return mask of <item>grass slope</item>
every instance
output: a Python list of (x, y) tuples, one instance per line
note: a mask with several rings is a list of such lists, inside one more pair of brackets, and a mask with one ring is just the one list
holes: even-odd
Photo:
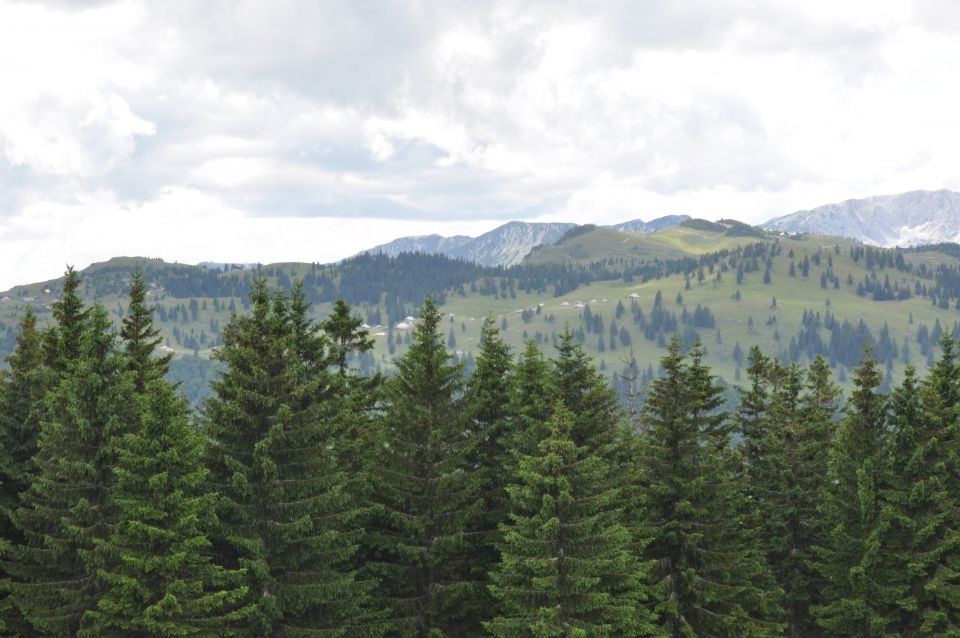
[[(856, 324), (862, 319), (876, 338), (884, 324), (900, 348), (906, 342), (913, 362), (924, 367), (915, 336), (922, 323), (931, 329), (938, 320), (946, 330), (960, 319), (960, 311), (933, 306), (928, 298), (916, 297), (901, 301), (877, 301), (857, 295), (857, 285), (869, 272), (863, 258), (855, 262), (849, 255), (856, 242), (833, 237), (739, 236), (685, 225), (646, 235), (595, 228), (533, 253), (528, 263), (571, 261), (581, 264), (660, 260), (699, 255), (764, 242), (779, 243), (781, 250), (772, 262), (770, 283), (763, 283), (764, 266), (747, 274), (738, 286), (734, 270), (705, 272), (703, 281), (678, 274), (642, 283), (616, 279), (591, 283), (560, 297), (516, 291), (515, 297), (497, 298), (465, 290), (463, 295), (449, 291), (441, 310), (449, 314), (443, 329), (452, 335), (453, 350), (465, 355), (476, 352), (483, 319), (489, 315), (507, 328), (503, 331), (509, 344), (519, 351), (525, 338), (540, 336), (549, 355), (553, 335), (568, 326), (575, 330), (584, 327), (582, 304), (589, 304), (592, 313), (603, 315), (605, 351), (599, 351), (599, 334), (586, 334), (585, 347), (610, 373), (622, 368), (631, 351), (618, 343), (613, 351), (609, 347), (611, 321), (629, 332), (634, 353), (642, 368), (656, 367), (663, 350), (658, 343), (645, 339), (631, 320), (630, 303), (635, 300), (648, 315), (659, 291), (667, 309), (679, 315), (685, 308), (689, 314), (699, 305), (709, 308), (718, 322), (716, 329), (699, 330), (708, 351), (707, 363), (731, 383), (738, 377), (733, 352), (738, 341), (744, 353), (755, 343), (771, 354), (780, 354), (800, 330), (803, 311), (829, 313)], [(242, 295), (214, 297), (178, 297), (156, 286), (150, 292), (149, 301), (162, 308), (168, 320), (158, 322), (169, 348), (185, 360), (177, 368), (195, 377), (199, 368), (192, 355), (208, 358), (232, 312), (244, 312)], [(124, 314), (126, 302), (123, 286), (135, 264), (145, 268), (149, 283), (156, 269), (196, 273), (195, 267), (134, 258), (120, 258), (86, 268), (83, 294), (102, 303), (118, 324)], [(18, 287), (0, 295), (0, 338), (6, 351), (12, 344), (16, 323), (26, 304), (31, 304), (44, 321), (59, 290), (60, 279)], [(389, 354), (386, 328), (372, 330), (377, 344), (374, 354), (378, 366), (388, 370), (394, 357), (404, 351), (408, 330), (394, 330), (395, 352)], [(959, 264), (956, 258), (941, 251), (907, 252), (906, 259), (915, 265)], [(312, 264), (291, 263), (268, 266), (290, 281), (308, 274)], [(916, 276), (889, 268), (874, 273), (913, 288)], [(821, 287), (821, 274), (827, 270), (830, 259), (841, 287)], [(801, 276), (799, 265), (805, 256), (811, 260), (819, 254), (821, 264), (811, 263), (808, 277)], [(237, 269), (216, 276), (238, 280), (251, 272)], [(315, 317), (325, 317), (330, 304), (317, 304), (313, 310)], [(901, 357), (893, 366), (894, 377), (899, 377), (905, 363)], [(615, 320), (618, 300), (626, 306), (626, 314)], [(365, 318), (374, 310), (370, 306), (355, 309)], [(797, 275), (788, 276), (792, 252)]]

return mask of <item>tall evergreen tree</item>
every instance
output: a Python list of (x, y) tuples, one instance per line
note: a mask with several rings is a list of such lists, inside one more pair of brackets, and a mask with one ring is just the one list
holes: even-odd
[(189, 423), (187, 407), (167, 381), (154, 379), (137, 395), (139, 428), (121, 439), (118, 463), (114, 470), (117, 481), (112, 498), (117, 511), (111, 534), (103, 546), (105, 565), (98, 576), (104, 590), (95, 611), (86, 616), (84, 636), (167, 636), (171, 637), (232, 635), (252, 611), (252, 605), (243, 606), (247, 591), (241, 572), (227, 570), (211, 561), (209, 536), (216, 522), (216, 495), (207, 482), (207, 471), (202, 464), (203, 440)]
[[(470, 448), (467, 457), (468, 467), (476, 473), (478, 494), (483, 498), (483, 509), (475, 526), (479, 533), (472, 537), (474, 570), (477, 580), (485, 580), (499, 559), (497, 547), (500, 537), (499, 526), (507, 520), (508, 502), (506, 487), (511, 475), (505, 469), (513, 437), (511, 429), (515, 421), (510, 411), (510, 398), (513, 388), (513, 369), (509, 346), (504, 342), (492, 317), (488, 317), (482, 327), (479, 353), (474, 371), (467, 381), (464, 399)], [(486, 619), (491, 617), (496, 601), (489, 599), (483, 602)], [(477, 591), (482, 597), (488, 593), (485, 587)]]
[(517, 482), (508, 488), (511, 501), (511, 522), (503, 526), (502, 561), (493, 575), (493, 593), (503, 603), (504, 613), (485, 625), (492, 635), (502, 638), (560, 636), (644, 636), (656, 631), (644, 604), (645, 590), (637, 558), (630, 553), (631, 535), (621, 520), (622, 512), (608, 462), (585, 447), (576, 445), (571, 438), (571, 414), (559, 404), (550, 424), (550, 434), (539, 445), (538, 454), (520, 456)]
[(204, 433), (208, 442), (206, 458), (211, 481), (222, 494), (217, 507), (220, 523), (215, 542), (223, 565), (245, 569), (249, 599), (256, 607), (247, 624), (247, 635), (308, 636), (351, 636), (377, 632), (366, 613), (367, 584), (357, 580), (348, 566), (356, 548), (355, 509), (344, 487), (345, 481), (331, 444), (330, 422), (323, 418), (331, 409), (329, 369), (331, 362), (325, 338), (305, 316), (307, 306), (301, 297), (292, 303), (280, 293), (271, 295), (262, 277), (253, 281), (250, 316), (235, 316), (223, 331), (224, 345), (215, 355), (228, 368), (213, 385), (215, 396), (204, 405)]
[(372, 559), (368, 565), (381, 580), (379, 592), (398, 620), (395, 635), (428, 637), (477, 635), (482, 631), (479, 623), (482, 581), (472, 569), (470, 534), (476, 530), (483, 506), (477, 474), (468, 464), (470, 449), (464, 410), (458, 397), (462, 386), (461, 366), (452, 364), (439, 329), (440, 315), (432, 300), (425, 301), (409, 349), (397, 362), (398, 374), (387, 383), (383, 444), (379, 446), (374, 494), (380, 509), (379, 519), (370, 533)]
[(652, 594), (662, 633), (671, 636), (771, 636), (781, 634), (779, 597), (781, 593), (773, 581), (743, 502), (743, 488), (735, 472), (736, 464), (730, 444), (731, 425), (723, 409), (722, 390), (702, 362), (702, 351), (698, 343), (686, 357), (678, 338), (673, 339), (662, 362), (663, 376), (653, 382), (641, 415), (645, 431), (641, 446), (641, 460), (645, 479), (646, 505), (654, 536), (645, 553), (653, 563)]
[(20, 324), (20, 333), (17, 338), (15, 352), (6, 359), (10, 368), (9, 373), (2, 373), (0, 389), (0, 538), (18, 542), (23, 541), (12, 522), (11, 517), (20, 504), (19, 496), (30, 485), (32, 474), (32, 460), (37, 450), (41, 406), (47, 383), (47, 375), (43, 367), (40, 345), (40, 334), (36, 327), (36, 316), (28, 305)]
[(45, 364), (58, 374), (63, 374), (70, 365), (79, 359), (82, 339), (87, 327), (89, 311), (77, 292), (81, 282), (81, 275), (72, 267), (68, 267), (65, 276), (61, 299), (54, 303), (52, 313), (55, 325), (44, 331), (42, 341)]
[(369, 336), (367, 331), (361, 328), (363, 321), (357, 317), (353, 317), (350, 306), (340, 299), (335, 304), (328, 318), (322, 322), (321, 326), (331, 342), (331, 352), (334, 363), (340, 374), (346, 374), (348, 367), (348, 359), (351, 354), (367, 352), (373, 348), (375, 342)]
[(953, 339), (948, 334), (942, 341), (942, 355), (923, 384), (918, 384), (913, 367), (908, 367), (903, 383), (891, 398), (889, 466), (882, 495), (889, 524), (880, 550), (893, 562), (886, 584), (895, 590), (897, 608), (893, 612), (892, 627), (898, 635), (925, 636), (960, 636), (960, 520), (957, 493), (951, 490), (951, 478), (957, 476), (957, 432), (960, 407), (960, 369)]
[(102, 593), (96, 575), (104, 565), (103, 544), (113, 523), (111, 497), (117, 438), (126, 431), (131, 421), (129, 396), (120, 380), (121, 362), (105, 311), (98, 306), (86, 311), (75, 297), (75, 286), (53, 313), (59, 322), (45, 334), (54, 369), (59, 371), (59, 379), (46, 397), (42, 419), (35, 477), (13, 519), (26, 540), (14, 550), (8, 569), (13, 575), (11, 598), (37, 635), (75, 635), (82, 629)]
[(568, 328), (561, 334), (551, 376), (554, 397), (563, 404), (572, 415), (571, 434), (576, 444), (586, 446), (611, 460), (619, 452), (617, 448), (623, 435), (622, 418), (622, 409), (608, 379), (598, 371), (589, 355), (585, 353), (581, 344), (575, 341), (574, 335)]
[(154, 356), (155, 350), (162, 342), (160, 331), (153, 325), (153, 309), (145, 304), (147, 288), (142, 271), (138, 268), (134, 271), (129, 291), (129, 304), (127, 316), (123, 320), (120, 334), (123, 341), (128, 369), (134, 373), (135, 386), (138, 392), (142, 392), (150, 381), (164, 377), (169, 368), (172, 352), (158, 357)]
[[(822, 545), (826, 536), (818, 510), (828, 473), (827, 452), (831, 444), (830, 412), (820, 419), (807, 407), (822, 400), (822, 395), (835, 396), (829, 385), (829, 369), (823, 359), (813, 362), (806, 378), (797, 364), (784, 367), (777, 361), (765, 361), (763, 368), (765, 380), (762, 391), (769, 399), (763, 409), (762, 428), (750, 430), (763, 437), (746, 452), (750, 499), (766, 557), (779, 587), (784, 590), (783, 605), (787, 615), (787, 634), (791, 636), (817, 636), (819, 631), (810, 612), (810, 605), (820, 602), (818, 594), (821, 585), (810, 565), (815, 547)], [(756, 351), (751, 356), (753, 363), (761, 360)], [(753, 410), (752, 403), (739, 409)]]
[(831, 636), (884, 636), (891, 630), (891, 611), (897, 591), (885, 586), (891, 579), (889, 559), (880, 549), (887, 522), (881, 515), (880, 489), (884, 479), (884, 440), (886, 428), (886, 397), (877, 391), (882, 377), (877, 361), (868, 352), (854, 376), (854, 391), (836, 435), (836, 443), (831, 452), (830, 473), (832, 484), (823, 497), (821, 515), (830, 526), (826, 545), (816, 549), (815, 567), (824, 578), (824, 603), (811, 610), (824, 633)]
[[(546, 425), (554, 407), (550, 403), (550, 369), (541, 352), (533, 340), (528, 340), (519, 361), (515, 365), (514, 380), (508, 400), (508, 413), (513, 415), (515, 422), (508, 434), (507, 448), (525, 454), (532, 454), (538, 449), (539, 443), (547, 434)], [(507, 462), (512, 462), (508, 456)]]
[[(734, 417), (737, 429), (742, 438), (740, 445), (741, 453), (744, 458), (748, 474), (756, 467), (765, 454), (766, 441), (770, 423), (769, 417), (771, 385), (776, 374), (775, 362), (764, 356), (758, 346), (753, 346), (748, 356), (747, 376), (748, 386), (739, 390), (739, 402)], [(761, 486), (749, 481), (748, 490)]]
[[(20, 495), (27, 490), (35, 474), (33, 460), (37, 450), (43, 399), (48, 387), (49, 375), (42, 364), (40, 334), (36, 326), (36, 316), (28, 305), (22, 319), (14, 353), (7, 358), (10, 373), (0, 373), (0, 544), (9, 550), (10, 546), (23, 544), (26, 540), (15, 524), (14, 515), (20, 504)], [(8, 630), (12, 631), (12, 626), (22, 624), (19, 613), (3, 593), (0, 599), (0, 618), (7, 619)], [(4, 551), (0, 546), (0, 591), (6, 592), (7, 573), (3, 566)]]

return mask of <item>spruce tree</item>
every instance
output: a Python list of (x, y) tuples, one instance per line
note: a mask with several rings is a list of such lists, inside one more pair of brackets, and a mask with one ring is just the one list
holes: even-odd
[(117, 438), (126, 432), (131, 422), (129, 388), (121, 381), (121, 362), (105, 311), (98, 306), (86, 311), (75, 297), (75, 285), (53, 311), (58, 323), (45, 333), (51, 363), (60, 376), (45, 398), (34, 479), (13, 519), (26, 540), (14, 549), (7, 569), (13, 576), (11, 598), (37, 635), (73, 635), (81, 631), (102, 593), (96, 574), (104, 565), (103, 544), (113, 523), (111, 497)]
[(65, 372), (67, 367), (79, 359), (82, 339), (87, 327), (89, 311), (77, 292), (81, 282), (81, 275), (72, 267), (68, 267), (64, 280), (61, 299), (54, 303), (52, 313), (55, 324), (43, 332), (42, 345), (44, 363), (60, 376)]
[[(751, 445), (747, 452), (746, 476), (749, 484), (750, 501), (766, 558), (778, 585), (784, 592), (783, 600), (789, 636), (816, 636), (818, 631), (810, 612), (810, 605), (818, 603), (821, 584), (810, 566), (815, 547), (823, 544), (826, 535), (818, 510), (828, 472), (826, 451), (831, 443), (830, 412), (824, 419), (810, 413), (809, 407), (822, 392), (830, 396), (829, 369), (823, 359), (816, 360), (806, 376), (796, 363), (786, 367), (775, 361), (766, 360), (763, 367), (763, 392), (769, 398), (764, 407), (760, 441)], [(754, 362), (760, 360), (757, 352), (751, 357)]]
[(154, 356), (155, 350), (162, 342), (160, 332), (153, 324), (153, 309), (145, 304), (147, 288), (142, 271), (135, 269), (129, 291), (129, 304), (127, 316), (123, 320), (120, 334), (123, 341), (128, 369), (134, 373), (135, 388), (141, 393), (150, 381), (164, 377), (169, 368), (172, 352), (158, 357)]
[(353, 316), (350, 306), (341, 299), (336, 302), (328, 318), (321, 323), (321, 327), (330, 339), (332, 356), (335, 365), (340, 374), (346, 374), (348, 367), (348, 359), (351, 354), (367, 352), (373, 348), (374, 342), (369, 336), (366, 330), (361, 328), (363, 323), (361, 319)]
[[(477, 580), (485, 580), (499, 558), (497, 547), (500, 537), (499, 526), (506, 521), (508, 506), (506, 487), (511, 475), (505, 472), (513, 438), (511, 428), (515, 421), (509, 410), (509, 403), (513, 388), (513, 369), (509, 346), (504, 342), (492, 317), (488, 317), (481, 331), (480, 348), (474, 372), (467, 381), (464, 398), (470, 448), (467, 455), (468, 466), (476, 473), (477, 488), (483, 499), (483, 510), (477, 520), (473, 554), (474, 570)], [(489, 598), (482, 603), (485, 618), (490, 618), (496, 602)], [(487, 593), (484, 587), (477, 592), (483, 597)]]
[(892, 628), (900, 635), (923, 636), (960, 636), (960, 522), (957, 493), (951, 489), (957, 475), (957, 420), (960, 413), (960, 374), (953, 339), (947, 335), (941, 342), (942, 355), (922, 385), (917, 381), (914, 369), (908, 366), (904, 380), (891, 397), (889, 466), (883, 491), (884, 513), (890, 520), (881, 550), (894, 562), (885, 582), (895, 593), (896, 609), (892, 611)]
[(655, 630), (644, 604), (645, 590), (637, 558), (630, 553), (631, 535), (623, 523), (619, 496), (607, 461), (583, 446), (576, 446), (571, 437), (572, 415), (559, 404), (549, 426), (549, 434), (539, 445), (537, 454), (520, 456), (516, 483), (508, 488), (511, 504), (511, 521), (503, 526), (502, 560), (493, 575), (492, 593), (501, 601), (505, 612), (485, 625), (490, 633), (500, 638), (562, 636), (640, 636), (653, 634)]
[(6, 595), (8, 575), (3, 565), (10, 547), (23, 544), (26, 539), (15, 524), (15, 512), (20, 506), (20, 495), (27, 490), (34, 476), (33, 458), (36, 453), (44, 395), (48, 387), (49, 375), (43, 366), (39, 332), (36, 327), (36, 316), (28, 305), (20, 322), (20, 333), (17, 338), (15, 352), (6, 359), (10, 368), (9, 373), (0, 373), (0, 593), (0, 618), (6, 618), (6, 629), (12, 632), (14, 626), (23, 627), (23, 621), (15, 607)]
[[(739, 388), (739, 402), (734, 417), (737, 430), (741, 436), (740, 450), (745, 462), (748, 474), (758, 463), (765, 453), (766, 439), (770, 425), (769, 420), (771, 384), (776, 373), (775, 362), (764, 356), (758, 346), (753, 346), (748, 356), (747, 376), (748, 384), (747, 388)], [(748, 490), (758, 486), (753, 481), (749, 481)]]
[(472, 569), (473, 544), (469, 539), (478, 526), (483, 505), (477, 474), (469, 465), (470, 442), (463, 404), (458, 399), (462, 386), (461, 365), (452, 364), (439, 329), (440, 315), (433, 301), (428, 299), (422, 308), (409, 349), (397, 362), (398, 374), (387, 382), (382, 444), (378, 446), (374, 495), (380, 512), (369, 533), (371, 559), (367, 565), (380, 580), (379, 594), (396, 619), (395, 634), (402, 636), (460, 637), (479, 635), (483, 582)]
[(642, 412), (644, 431), (640, 452), (645, 492), (645, 502), (653, 535), (644, 555), (654, 563), (651, 585), (660, 631), (670, 636), (772, 636), (781, 634), (779, 597), (781, 592), (774, 584), (744, 502), (743, 486), (736, 473), (737, 462), (729, 441), (732, 426), (723, 410), (722, 389), (702, 362), (702, 351), (698, 343), (686, 357), (679, 339), (674, 337), (662, 362), (663, 376), (653, 382)]
[[(550, 369), (541, 352), (533, 340), (528, 340), (519, 361), (515, 364), (514, 379), (508, 400), (507, 412), (513, 416), (515, 421), (508, 434), (507, 448), (523, 454), (533, 454), (538, 448), (540, 442), (546, 435), (547, 431), (546, 427), (553, 408), (550, 402)], [(512, 457), (508, 457), (507, 462), (512, 463)]]
[(572, 438), (577, 445), (583, 445), (611, 460), (619, 453), (618, 446), (624, 433), (622, 425), (622, 409), (617, 400), (616, 394), (608, 379), (598, 372), (591, 358), (575, 340), (572, 332), (567, 328), (560, 336), (556, 358), (552, 365), (551, 380), (553, 397), (562, 403), (572, 415)]
[(104, 591), (95, 611), (87, 615), (83, 636), (224, 636), (243, 623), (253, 607), (243, 605), (247, 591), (241, 572), (227, 570), (211, 561), (209, 535), (216, 523), (216, 494), (207, 482), (207, 471), (202, 464), (203, 440), (189, 422), (186, 404), (165, 380), (153, 379), (136, 395), (139, 426), (136, 432), (126, 434), (119, 443), (119, 459), (114, 471), (117, 482), (112, 497), (116, 512), (112, 532), (103, 546), (105, 564), (98, 576)]
[(11, 519), (14, 511), (19, 507), (20, 501), (19, 495), (26, 490), (31, 481), (33, 467), (32, 460), (37, 450), (40, 416), (48, 376), (43, 368), (40, 344), (40, 334), (36, 327), (36, 316), (28, 305), (20, 323), (20, 333), (17, 338), (15, 351), (6, 360), (10, 368), (9, 373), (2, 373), (0, 389), (0, 538), (15, 542), (23, 542)]
[(821, 515), (830, 527), (825, 546), (816, 548), (815, 567), (824, 579), (824, 602), (811, 610), (822, 630), (832, 636), (855, 636), (862, 637), (887, 635), (891, 628), (891, 612), (896, 591), (885, 586), (891, 579), (889, 559), (880, 549), (887, 522), (881, 515), (880, 489), (883, 483), (885, 465), (884, 450), (886, 426), (886, 397), (877, 392), (882, 376), (876, 360), (868, 352), (853, 376), (855, 389), (847, 406), (845, 416), (839, 425), (830, 461), (830, 485), (823, 497)]
[(329, 368), (332, 362), (324, 335), (306, 318), (307, 303), (299, 296), (291, 303), (283, 294), (270, 294), (262, 277), (252, 282), (250, 316), (235, 316), (223, 331), (224, 345), (215, 355), (228, 368), (213, 385), (214, 397), (204, 405), (203, 430), (207, 441), (206, 460), (211, 482), (220, 493), (217, 510), (220, 522), (214, 541), (222, 565), (246, 570), (247, 600), (256, 607), (246, 624), (246, 635), (295, 636), (352, 636), (378, 633), (366, 614), (368, 584), (358, 581), (349, 567), (358, 536), (354, 506), (345, 489), (345, 479), (337, 464), (331, 420), (323, 418), (333, 411)]

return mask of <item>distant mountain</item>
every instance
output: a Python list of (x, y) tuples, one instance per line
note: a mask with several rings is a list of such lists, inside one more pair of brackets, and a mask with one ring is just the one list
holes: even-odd
[[(534, 248), (555, 243), (577, 224), (569, 223), (536, 223), (512, 221), (474, 238), (460, 235), (451, 237), (435, 235), (403, 237), (363, 252), (384, 254), (395, 256), (403, 252), (419, 252), (431, 254), (440, 254), (473, 262), (486, 266), (510, 266), (521, 262)], [(672, 215), (649, 221), (635, 220), (608, 227), (622, 232), (651, 233), (671, 227), (691, 218), (685, 215)]]
[(866, 243), (884, 247), (917, 245), (960, 241), (960, 193), (947, 190), (927, 191), (918, 190), (900, 194), (849, 200), (795, 213), (770, 220), (761, 226), (771, 230), (841, 236), (857, 239)]
[(475, 238), (464, 236), (443, 237), (438, 235), (403, 237), (363, 252), (386, 254), (393, 257), (403, 252), (421, 252), (431, 254), (442, 254), (447, 256), (466, 260), (487, 266), (507, 266), (517, 264), (536, 246), (553, 243), (576, 224), (568, 223), (533, 223), (514, 221), (498, 227)]
[(217, 271), (226, 271), (242, 269), (244, 270), (255, 269), (258, 264), (254, 263), (240, 263), (214, 262), (204, 261), (197, 264), (197, 266)]
[(657, 232), (677, 225), (692, 218), (688, 215), (669, 215), (646, 222), (638, 219), (606, 227), (623, 232), (646, 233)]

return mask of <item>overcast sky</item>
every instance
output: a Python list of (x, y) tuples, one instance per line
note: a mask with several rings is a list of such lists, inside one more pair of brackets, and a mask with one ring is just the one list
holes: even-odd
[(960, 188), (960, 2), (871, 0), (542, 2), (395, 2), (306, 0), (115, 2), (0, 2), (0, 288), (58, 276), (67, 262), (80, 267), (118, 255), (143, 255), (184, 262), (331, 261), (409, 233), (478, 234), (510, 219), (606, 223), (676, 213), (754, 221), (845, 199), (917, 189)]

